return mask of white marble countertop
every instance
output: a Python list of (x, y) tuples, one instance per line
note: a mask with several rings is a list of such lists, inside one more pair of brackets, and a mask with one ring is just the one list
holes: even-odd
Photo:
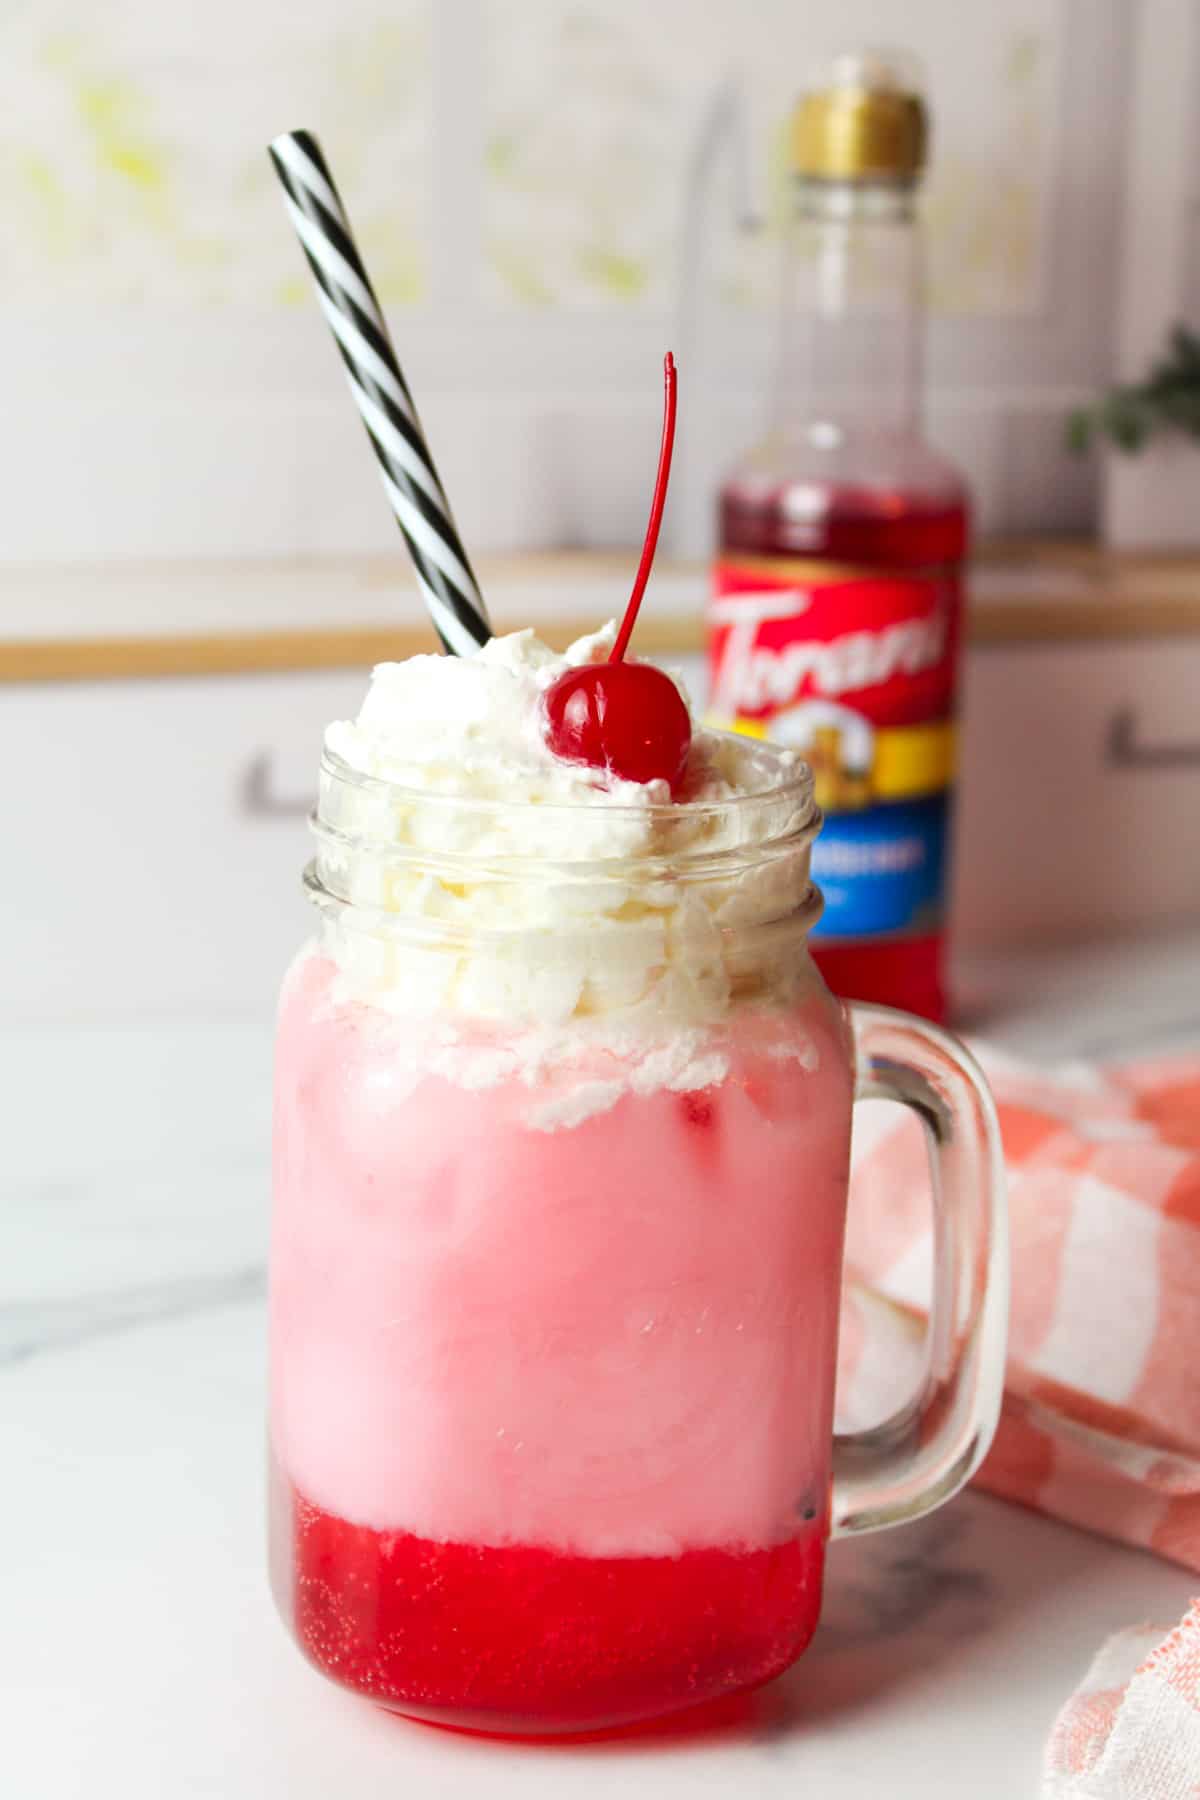
[[(195, 1019), (164, 1025), (26, 1025), (0, 1034), (5, 1120), (5, 1204), (0, 1217), (0, 1425), (4, 1446), (5, 1597), (0, 1634), (4, 1789), (18, 1800), (192, 1800), (369, 1800), (375, 1796), (547, 1797), (728, 1795), (1007, 1800), (1036, 1795), (1040, 1751), (1055, 1711), (1108, 1631), (1143, 1618), (1177, 1618), (1195, 1584), (1186, 1572), (971, 1493), (922, 1524), (832, 1549), (824, 1621), (814, 1647), (791, 1674), (698, 1737), (670, 1729), (608, 1744), (534, 1746), (490, 1743), (399, 1721), (335, 1691), (306, 1668), (272, 1615), (263, 1568), (263, 1258), (267, 1190), (268, 1024)], [(1110, 1055), (1200, 1039), (1200, 934), (1152, 943), (977, 959), (965, 973), (970, 1026), (1013, 1049), (1048, 1057)]]

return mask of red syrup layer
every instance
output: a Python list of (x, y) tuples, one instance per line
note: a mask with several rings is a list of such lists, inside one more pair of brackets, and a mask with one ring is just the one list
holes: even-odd
[(766, 1550), (697, 1548), (675, 1556), (592, 1557), (535, 1547), (480, 1547), (357, 1526), (316, 1507), (292, 1490), (291, 1595), (281, 1596), (302, 1649), (323, 1674), (380, 1704), (432, 1722), (503, 1734), (593, 1731), (653, 1718), (759, 1685), (786, 1669), (806, 1647), (818, 1620), (824, 1553), (824, 1528), (815, 1521), (798, 1537)]

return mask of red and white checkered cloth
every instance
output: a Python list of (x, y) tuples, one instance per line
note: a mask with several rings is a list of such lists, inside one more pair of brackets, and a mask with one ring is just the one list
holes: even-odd
[[(1011, 1334), (1003, 1413), (995, 1442), (976, 1482), (996, 1494), (1200, 1569), (1200, 1054), (1102, 1069), (1079, 1066), (1039, 1072), (984, 1050), (980, 1055), (997, 1096), (1008, 1171), (1013, 1253)], [(870, 1119), (859, 1136), (851, 1198), (838, 1413), (856, 1423), (880, 1417), (910, 1391), (920, 1372), (922, 1311), (930, 1291), (931, 1239), (924, 1143), (918, 1127), (889, 1113), (888, 1123)], [(1112, 1640), (1060, 1722), (1051, 1749), (1052, 1767), (1084, 1770), (1082, 1787), (1060, 1773), (1053, 1794), (1200, 1798), (1200, 1624), (1195, 1611), (1134, 1676), (1145, 1636)], [(1189, 1732), (1186, 1780), (1097, 1785), (1098, 1771), (1128, 1767), (1130, 1739), (1169, 1706)], [(1090, 1764), (1081, 1750), (1091, 1720), (1099, 1748)]]
[(1059, 1716), (1046, 1751), (1043, 1792), (1047, 1800), (1193, 1800), (1200, 1794), (1200, 1604), (1196, 1602), (1176, 1628), (1138, 1627), (1117, 1634), (1104, 1645), (1081, 1686)]

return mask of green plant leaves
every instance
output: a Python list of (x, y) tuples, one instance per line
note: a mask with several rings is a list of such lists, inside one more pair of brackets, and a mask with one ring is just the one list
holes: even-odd
[(1177, 431), (1200, 440), (1200, 334), (1179, 322), (1170, 330), (1165, 351), (1157, 358), (1143, 382), (1114, 386), (1091, 407), (1073, 411), (1066, 420), (1065, 437), (1069, 450), (1084, 454), (1098, 437), (1103, 438), (1125, 453), (1137, 453), (1154, 433), (1164, 429)]

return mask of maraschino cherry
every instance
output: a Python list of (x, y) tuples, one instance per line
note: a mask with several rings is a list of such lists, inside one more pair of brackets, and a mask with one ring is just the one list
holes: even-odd
[(651, 664), (624, 659), (654, 558), (666, 496), (674, 438), (676, 409), (676, 369), (670, 352), (665, 359), (665, 409), (659, 463), (649, 522), (630, 600), (608, 661), (567, 670), (550, 685), (543, 696), (546, 738), (552, 752), (564, 760), (601, 769), (626, 780), (642, 783), (663, 779), (676, 791), (686, 769), (691, 743), (691, 725), (688, 710), (673, 680)]

